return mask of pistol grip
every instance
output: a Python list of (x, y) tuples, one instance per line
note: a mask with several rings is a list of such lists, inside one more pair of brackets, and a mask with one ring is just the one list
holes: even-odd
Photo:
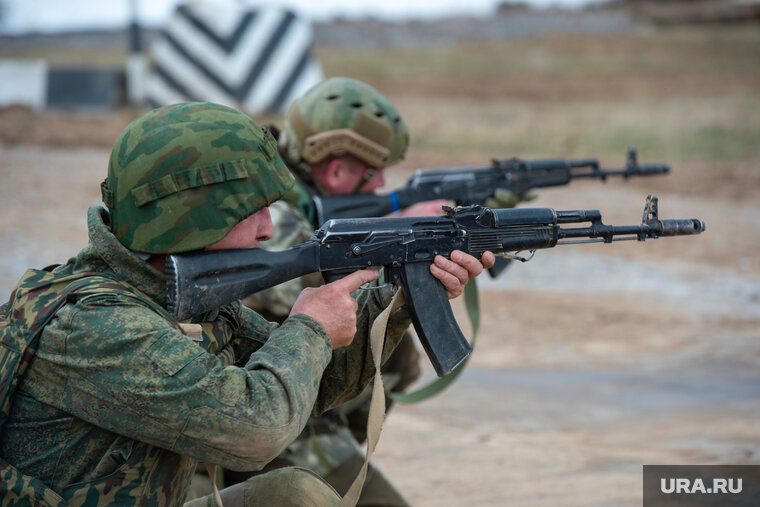
[(472, 348), (463, 335), (454, 317), (444, 286), (430, 272), (430, 262), (412, 262), (402, 266), (402, 283), (406, 300), (417, 335), (437, 374), (441, 377), (448, 374), (470, 355)]

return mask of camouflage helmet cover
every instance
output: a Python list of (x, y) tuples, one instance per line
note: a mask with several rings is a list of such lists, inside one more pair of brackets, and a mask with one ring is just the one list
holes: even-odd
[(222, 105), (193, 102), (161, 107), (142, 115), (127, 126), (114, 144), (110, 159), (107, 178), (101, 186), (104, 201), (111, 214), (111, 230), (120, 242), (132, 250), (148, 253), (176, 253), (203, 248), (222, 239), (237, 223), (282, 197), (293, 186), (294, 180), (278, 153), (274, 137), (245, 114)]
[(334, 77), (317, 84), (291, 105), (285, 117), (286, 147), (287, 158), (297, 163), (304, 161), (309, 164), (317, 163), (329, 156), (348, 154), (355, 156), (370, 166), (379, 169), (395, 163), (402, 159), (409, 143), (408, 128), (393, 105), (379, 92), (363, 82), (343, 77)]

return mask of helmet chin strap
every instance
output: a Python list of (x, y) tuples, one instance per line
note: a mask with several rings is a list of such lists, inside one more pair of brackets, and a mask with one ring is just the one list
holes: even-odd
[(367, 168), (351, 194), (358, 194), (360, 190), (366, 183), (372, 179), (379, 173), (380, 169), (372, 167), (367, 167)]

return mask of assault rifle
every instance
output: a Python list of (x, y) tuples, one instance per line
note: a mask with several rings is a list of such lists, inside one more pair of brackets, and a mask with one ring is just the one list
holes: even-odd
[(487, 198), (492, 197), (497, 188), (507, 189), (519, 196), (529, 189), (566, 185), (573, 179), (593, 178), (605, 181), (609, 177), (621, 177), (625, 179), (636, 176), (646, 176), (669, 173), (669, 164), (638, 164), (636, 148), (628, 148), (626, 164), (624, 169), (607, 170), (601, 169), (598, 160), (593, 158), (579, 159), (550, 158), (546, 159), (524, 160), (517, 158), (493, 159), (490, 166), (472, 166), (417, 170), (403, 187), (389, 194), (359, 194), (335, 196), (313, 196), (318, 224), (323, 224), (326, 220), (336, 218), (380, 217), (420, 202), (438, 199), (454, 201), (458, 206), (475, 204), (484, 205)]
[[(551, 208), (488, 209), (475, 205), (464, 207), (445, 207), (446, 216), (428, 217), (341, 219), (329, 220), (315, 232), (310, 241), (278, 252), (257, 249), (202, 251), (167, 256), (167, 309), (180, 321), (305, 274), (321, 271), (327, 280), (367, 267), (385, 266), (387, 282), (402, 286), (413, 323), (422, 344), (439, 376), (448, 374), (469, 355), (471, 348), (456, 323), (443, 286), (428, 270), (436, 254), (449, 258), (452, 251), (459, 250), (480, 258), (486, 250), (497, 254), (555, 247), (559, 244), (657, 238), (661, 236), (701, 234), (706, 225), (699, 219), (659, 220), (657, 196), (649, 195), (641, 223), (637, 225), (613, 226), (603, 224), (600, 210), (557, 211)], [(562, 227), (587, 222), (584, 227)], [(514, 257), (525, 262), (530, 258)]]

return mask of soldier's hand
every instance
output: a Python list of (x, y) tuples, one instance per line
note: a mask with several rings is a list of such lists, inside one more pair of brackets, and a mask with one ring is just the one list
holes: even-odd
[(495, 255), (489, 251), (485, 252), (480, 261), (468, 254), (456, 250), (451, 253), (451, 261), (439, 255), (435, 257), (434, 262), (430, 268), (431, 273), (444, 285), (448, 298), (452, 299), (461, 295), (468, 280), (481, 274), (483, 270), (492, 267), (495, 262)]
[(443, 214), (442, 206), (449, 206), (453, 204), (451, 201), (440, 199), (439, 200), (435, 200), (416, 203), (408, 207), (398, 211), (394, 216), (403, 217), (432, 216), (439, 216)]
[(519, 195), (507, 189), (501, 188), (497, 188), (495, 191), (493, 196), (488, 198), (485, 203), (486, 207), (495, 209), (504, 208), (512, 208), (521, 202), (534, 200), (538, 195), (538, 191), (535, 189), (529, 189)]
[(376, 279), (379, 275), (378, 271), (365, 269), (350, 274), (343, 278), (317, 288), (307, 288), (302, 291), (291, 310), (290, 316), (297, 314), (305, 314), (315, 319), (326, 331), (330, 336), (333, 350), (350, 344), (356, 332), (356, 313), (359, 305), (350, 295), (362, 285)]

